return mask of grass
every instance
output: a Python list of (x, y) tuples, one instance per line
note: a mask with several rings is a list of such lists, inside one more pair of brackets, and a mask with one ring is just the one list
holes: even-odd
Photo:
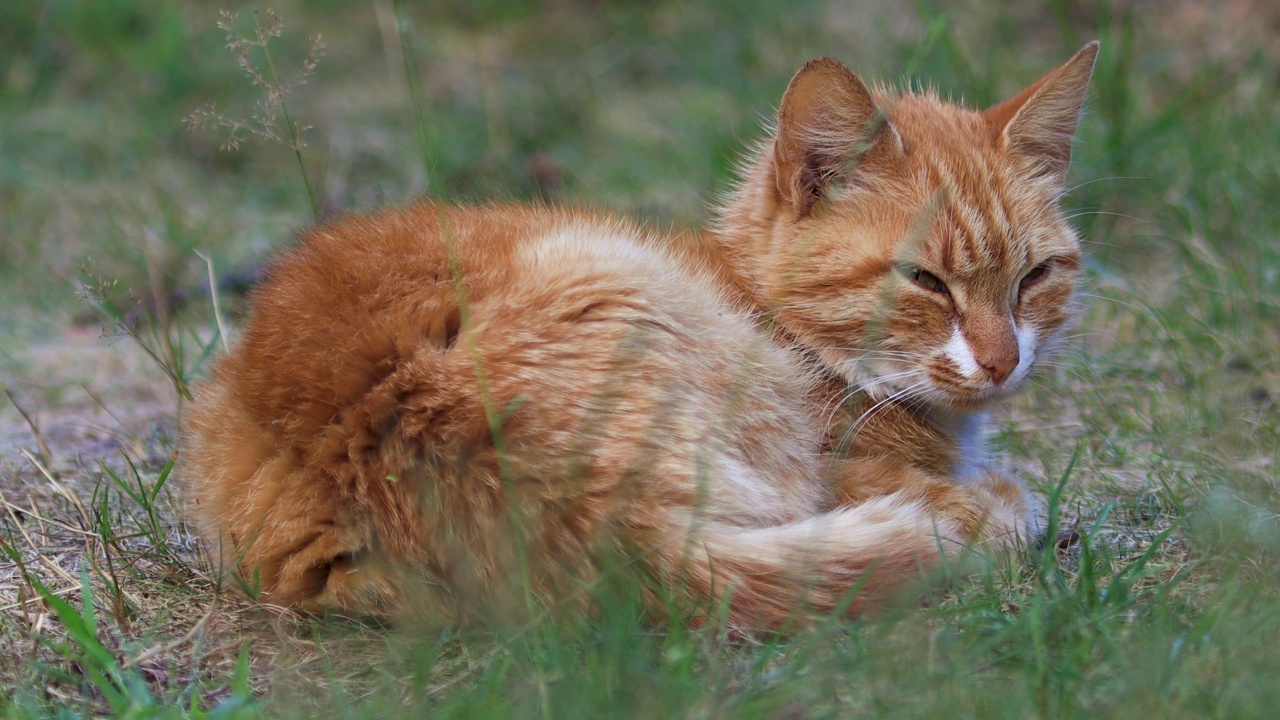
[[(1179, 1), (1155, 10), (1117, 0), (1016, 10), (974, 0), (888, 12), (832, 2), (591, 3), (445, 2), (428, 11), (390, 0), (281, 2), (284, 31), (269, 47), (281, 74), (306, 63), (314, 34), (328, 46), (315, 73), (288, 94), (282, 147), (247, 136), (239, 153), (220, 152), (225, 135), (184, 130), (181, 118), (213, 101), (227, 117), (249, 116), (261, 90), (244, 81), (212, 11), (195, 2), (102, 0), (0, 5), (0, 439), (0, 690), (0, 716), (109, 715), (139, 717), (377, 716), (406, 708), (443, 717), (939, 717), (1270, 717), (1280, 700), (1279, 634), (1280, 476), (1280, 136), (1280, 60), (1271, 41), (1278, 17), (1266, 4), (1229, 3), (1213, 11)], [(1054, 522), (1079, 539), (936, 592), (926, 605), (751, 643), (645, 619), (624, 584), (597, 588), (603, 609), (595, 621), (481, 629), (393, 628), (275, 615), (221, 582), (181, 517), (181, 489), (169, 481), (177, 410), (221, 341), (201, 252), (226, 282), (218, 304), (232, 327), (241, 304), (233, 285), (314, 216), (412, 198), (540, 197), (610, 207), (662, 225), (703, 222), (705, 199), (727, 182), (735, 158), (802, 59), (829, 53), (870, 76), (927, 81), (972, 103), (990, 103), (1021, 87), (1093, 36), (1103, 40), (1094, 96), (1077, 145), (1069, 205), (1089, 240), (1090, 303), (1067, 357), (1001, 415), (997, 440), (1018, 472), (1052, 501)], [(135, 338), (92, 339), (100, 327)], [(313, 124), (302, 145), (288, 129)], [(233, 30), (251, 33), (247, 8)]]

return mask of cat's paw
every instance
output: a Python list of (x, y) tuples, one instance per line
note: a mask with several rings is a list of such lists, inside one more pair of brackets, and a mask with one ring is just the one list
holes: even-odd
[(987, 513), (977, 535), (979, 542), (986, 546), (1003, 550), (1014, 550), (1035, 544), (1043, 534), (1042, 514), (1039, 501), (1026, 488), (1022, 482), (996, 471), (987, 469), (981, 480), (971, 486), (974, 492), (981, 494)]

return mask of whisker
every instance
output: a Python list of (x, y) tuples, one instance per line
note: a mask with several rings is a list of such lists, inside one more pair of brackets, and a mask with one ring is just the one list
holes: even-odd
[[(868, 391), (866, 386), (849, 386), (844, 393), (833, 401), (828, 401), (828, 405), (823, 408), (823, 412), (826, 416), (824, 427), (825, 431), (829, 432), (839, 409), (850, 399), (856, 395)], [(877, 376), (873, 380), (881, 382), (887, 382), (912, 376), (916, 373), (915, 369), (901, 372)]]
[(1082, 182), (1064, 190), (1057, 196), (1058, 201), (1064, 198), (1071, 193), (1078, 189), (1094, 183), (1106, 181), (1121, 180), (1151, 180), (1151, 178), (1146, 176), (1110, 176), (1108, 177), (1101, 177)]
[(861, 355), (887, 355), (917, 357), (927, 357), (927, 353), (921, 353), (909, 351), (871, 348), (864, 348), (841, 346), (813, 346), (814, 348), (858, 353)]
[(1128, 307), (1132, 309), (1140, 311), (1146, 314), (1151, 314), (1148, 308), (1116, 298), (1087, 293), (1080, 293), (1080, 297), (1092, 298), (1111, 302), (1120, 305)]
[(1084, 332), (1061, 336), (1059, 340), (1063, 342), (1086, 337), (1095, 336), (1100, 336), (1106, 339), (1114, 341), (1116, 340), (1115, 336), (1105, 333), (1097, 331), (1087, 331), (1089, 332)]
[(1063, 396), (1043, 383), (1032, 377), (1028, 377), (1026, 381), (1029, 384), (1034, 385), (1053, 396), (1056, 399), (1065, 403), (1070, 403), (1069, 399)]
[(930, 383), (925, 379), (891, 394), (873, 405), (861, 414), (857, 420), (843, 433), (836, 446), (843, 447), (859, 433), (870, 421), (875, 415), (881, 412), (893, 402), (908, 396), (917, 390), (927, 387)]

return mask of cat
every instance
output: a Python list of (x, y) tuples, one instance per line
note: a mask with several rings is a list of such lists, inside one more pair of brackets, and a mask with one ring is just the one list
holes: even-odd
[(412, 612), (424, 587), (452, 598), (437, 611), (460, 623), (519, 584), (541, 599), (568, 600), (597, 577), (606, 555), (624, 558), (687, 608), (720, 609), (735, 628), (778, 628), (803, 610), (855, 614), (875, 609), (968, 547), (997, 554), (1035, 537), (1035, 504), (1021, 483), (996, 470), (983, 445), (984, 410), (1022, 386), (1073, 315), (1081, 269), (1081, 243), (1060, 208), (1073, 138), (1095, 62), (1096, 41), (1012, 99), (979, 112), (921, 93), (870, 87), (837, 61), (821, 57), (801, 67), (783, 94), (774, 131), (750, 156), (706, 233), (659, 233), (610, 214), (528, 204), (449, 205), (423, 202), (317, 226), (276, 259), (252, 297), (253, 307), (235, 347), (218, 361), (184, 416), (180, 467), (198, 529), (219, 558), (273, 603), (310, 612), (386, 617)]

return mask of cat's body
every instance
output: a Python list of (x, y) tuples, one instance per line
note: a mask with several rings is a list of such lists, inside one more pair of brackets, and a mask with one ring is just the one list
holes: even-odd
[(775, 626), (804, 606), (867, 608), (963, 545), (1007, 546), (1029, 531), (1032, 510), (1022, 487), (990, 471), (981, 442), (981, 409), (1018, 386), (1068, 318), (1080, 247), (1057, 207), (1074, 127), (1096, 50), (1093, 45), (1011, 102), (979, 114), (928, 97), (873, 95), (841, 65), (822, 59), (802, 68), (783, 99), (777, 134), (747, 169), (713, 233), (663, 237), (608, 215), (517, 205), (450, 207), (422, 204), (316, 228), (272, 267), (239, 344), (218, 366), (187, 415), (183, 466), (199, 527), (228, 564), (255, 578), (272, 602), (382, 616), (403, 611), (423, 582), (446, 587), (462, 606), (522, 583), (547, 596), (563, 596), (593, 578), (602, 548), (638, 562), (679, 594), (725, 602), (737, 626)]

